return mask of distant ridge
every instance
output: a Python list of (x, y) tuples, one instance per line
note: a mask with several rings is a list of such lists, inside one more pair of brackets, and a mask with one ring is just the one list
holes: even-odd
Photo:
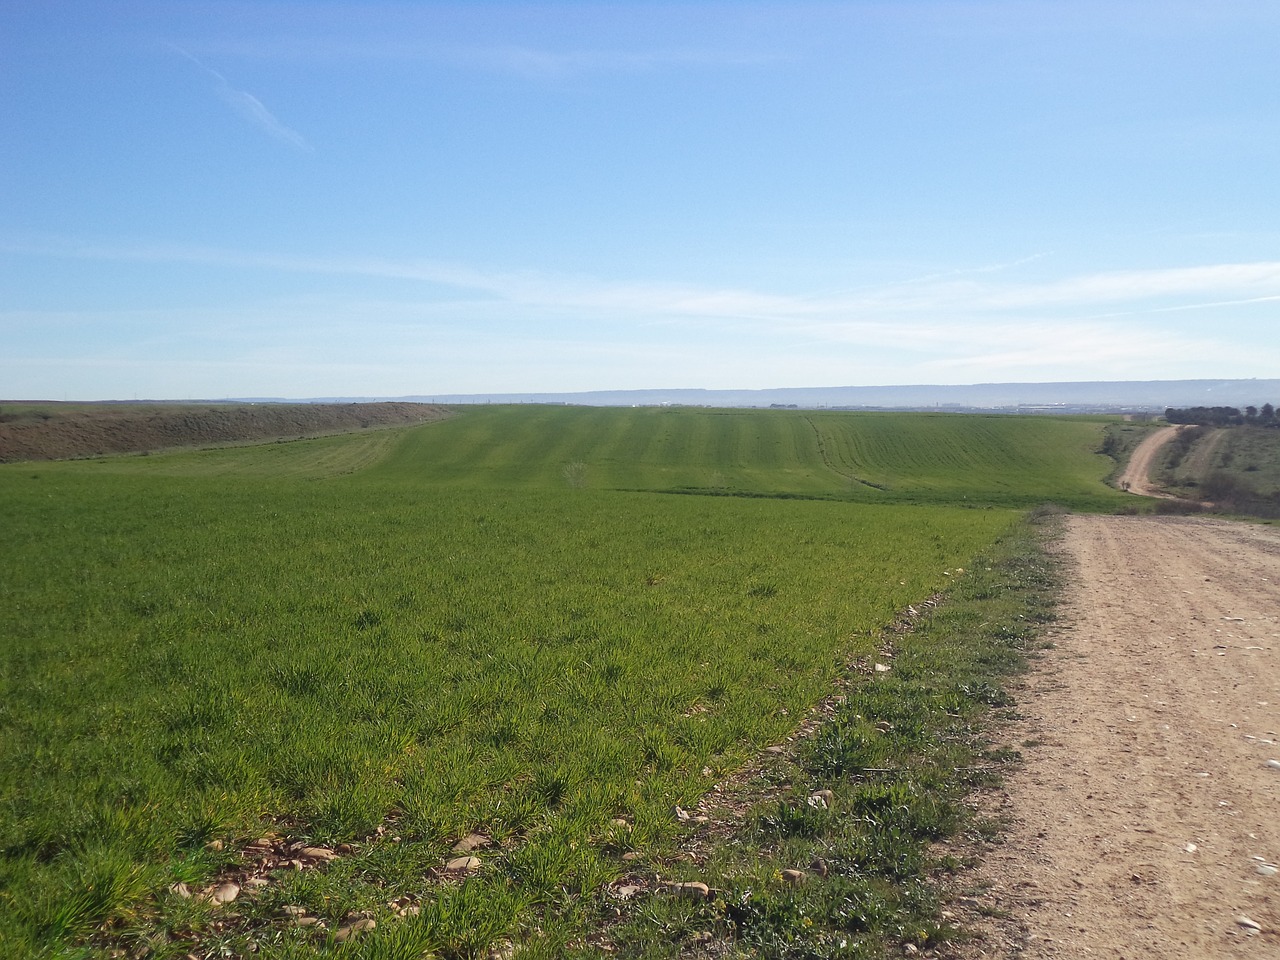
[(993, 383), (966, 385), (851, 386), (759, 389), (755, 390), (660, 389), (543, 393), (431, 394), (398, 397), (318, 398), (314, 402), (348, 402), (380, 399), (447, 404), (520, 403), (572, 404), (594, 406), (629, 406), (688, 405), (722, 407), (766, 407), (774, 405), (816, 408), (1022, 412), (1069, 412), (1162, 413), (1168, 406), (1259, 406), (1267, 402), (1280, 406), (1280, 379), (1204, 379), (1196, 380), (1105, 381), (1037, 383)]

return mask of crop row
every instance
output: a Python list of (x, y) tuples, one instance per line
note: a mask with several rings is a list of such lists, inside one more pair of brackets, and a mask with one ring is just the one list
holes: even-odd
[[(193, 941), (225, 936), (227, 950), (288, 951), (308, 942), (300, 929), (272, 948), (259, 931), (165, 894), (178, 882), (197, 887), (236, 868), (238, 848), (263, 832), (361, 851), (329, 869), (279, 877), (259, 898), (266, 906), (297, 905), (337, 926), (344, 917), (398, 900), (450, 912), (452, 929), (511, 934), (535, 912), (572, 911), (576, 899), (620, 871), (622, 853), (658, 845), (676, 828), (672, 813), (787, 730), (828, 688), (842, 661), (864, 654), (895, 611), (936, 591), (1016, 521), (1016, 511), (950, 505), (777, 499), (779, 493), (827, 496), (849, 488), (842, 471), (869, 471), (887, 488), (928, 486), (908, 469), (891, 474), (886, 458), (912, 463), (901, 439), (842, 425), (837, 415), (543, 410), (478, 411), (412, 431), (193, 453), (0, 469), (0, 520), (5, 530), (0, 666), (0, 952), (18, 957), (104, 937), (145, 939), (156, 956), (182, 956)], [(965, 442), (933, 438), (928, 417), (907, 426), (932, 452), (909, 456), (955, 472), (960, 489), (977, 489), (996, 459), (1014, 456), (1019, 436), (983, 441), (982, 425), (952, 427)], [(477, 832), (493, 843), (482, 872), (455, 893), (434, 883), (454, 841)], [(1058, 461), (1061, 439), (1013, 472), (1045, 479)], [(1093, 463), (1086, 454), (1058, 488), (1068, 499)], [(666, 495), (644, 489), (754, 493), (768, 497)]]

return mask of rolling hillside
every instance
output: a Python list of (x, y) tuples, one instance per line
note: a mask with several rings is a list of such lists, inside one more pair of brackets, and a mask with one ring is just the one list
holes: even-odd
[[(531, 956), (561, 956), (599, 888), (629, 870), (623, 853), (659, 857), (681, 827), (672, 816), (790, 730), (849, 666), (880, 655), (878, 636), (905, 609), (969, 583), (982, 603), (996, 603), (1041, 575), (986, 559), (1034, 502), (1103, 509), (1123, 499), (1101, 483), (1111, 463), (1099, 455), (1102, 421), (750, 411), (526, 408), (470, 408), (449, 419), (413, 427), (245, 447), (0, 466), (0, 583), (0, 953), (17, 958), (147, 947), (162, 958), (227, 951), (282, 958), (344, 948), (278, 918), (288, 905), (337, 928), (368, 912), (381, 924), (360, 957), (482, 956), (500, 935), (542, 944)], [(942, 723), (992, 701), (991, 685), (964, 672), (1005, 661), (1026, 627), (1020, 609), (970, 613), (972, 639), (922, 648), (918, 678)], [(335, 859), (278, 869), (251, 859), (278, 844), (319, 844)], [(446, 874), (454, 844), (474, 832), (492, 845), (465, 884)], [(173, 894), (180, 884), (208, 892), (229, 879), (259, 884), (229, 910)], [(420, 907), (420, 920), (395, 926), (388, 901)], [(897, 907), (885, 906), (872, 937), (892, 936)], [(860, 851), (881, 842), (856, 818)]]

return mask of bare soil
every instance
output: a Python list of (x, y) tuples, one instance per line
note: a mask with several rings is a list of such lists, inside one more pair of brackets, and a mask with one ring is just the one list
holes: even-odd
[(1119, 484), (1122, 489), (1138, 495), (1168, 498), (1169, 496), (1154, 485), (1150, 479), (1151, 467), (1159, 450), (1176, 436), (1179, 428), (1175, 426), (1169, 426), (1155, 431), (1145, 438), (1134, 450), (1123, 473), (1119, 479)]
[(1012, 723), (1012, 743), (1026, 759), (992, 803), (1010, 828), (967, 882), (972, 887), (956, 906), (963, 926), (976, 927), (979, 938), (954, 954), (966, 957), (1078, 958), (1177, 958), (1280, 957), (1280, 875), (1271, 869), (1280, 863), (1280, 529), (1201, 517), (1067, 517), (1060, 548), (1071, 575), (1053, 642), (1016, 693), (1024, 719)]
[(442, 419), (450, 411), (437, 405), (402, 402), (331, 404), (73, 404), (8, 402), (0, 406), (0, 462), (69, 459), (197, 446), (201, 447), (317, 436)]

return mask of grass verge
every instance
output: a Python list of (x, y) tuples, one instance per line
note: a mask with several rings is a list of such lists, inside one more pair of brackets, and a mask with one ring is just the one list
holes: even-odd
[(880, 637), (879, 656), (850, 663), (840, 691), (820, 709), (821, 722), (803, 725), (795, 739), (690, 810), (687, 829), (676, 847), (609, 885), (597, 898), (598, 936), (580, 944), (579, 956), (597, 955), (601, 949), (628, 958), (700, 957), (871, 958), (922, 952), (963, 935), (942, 916), (947, 888), (974, 839), (991, 839), (1000, 826), (975, 818), (965, 800), (973, 790), (997, 784), (1005, 767), (1020, 760), (1016, 752), (993, 750), (983, 733), (995, 715), (1015, 707), (1002, 679), (1022, 669), (1043, 625), (1052, 620), (1056, 577), (1043, 548), (1044, 521), (1025, 523), (956, 579), (955, 586), (931, 609), (910, 609)]

